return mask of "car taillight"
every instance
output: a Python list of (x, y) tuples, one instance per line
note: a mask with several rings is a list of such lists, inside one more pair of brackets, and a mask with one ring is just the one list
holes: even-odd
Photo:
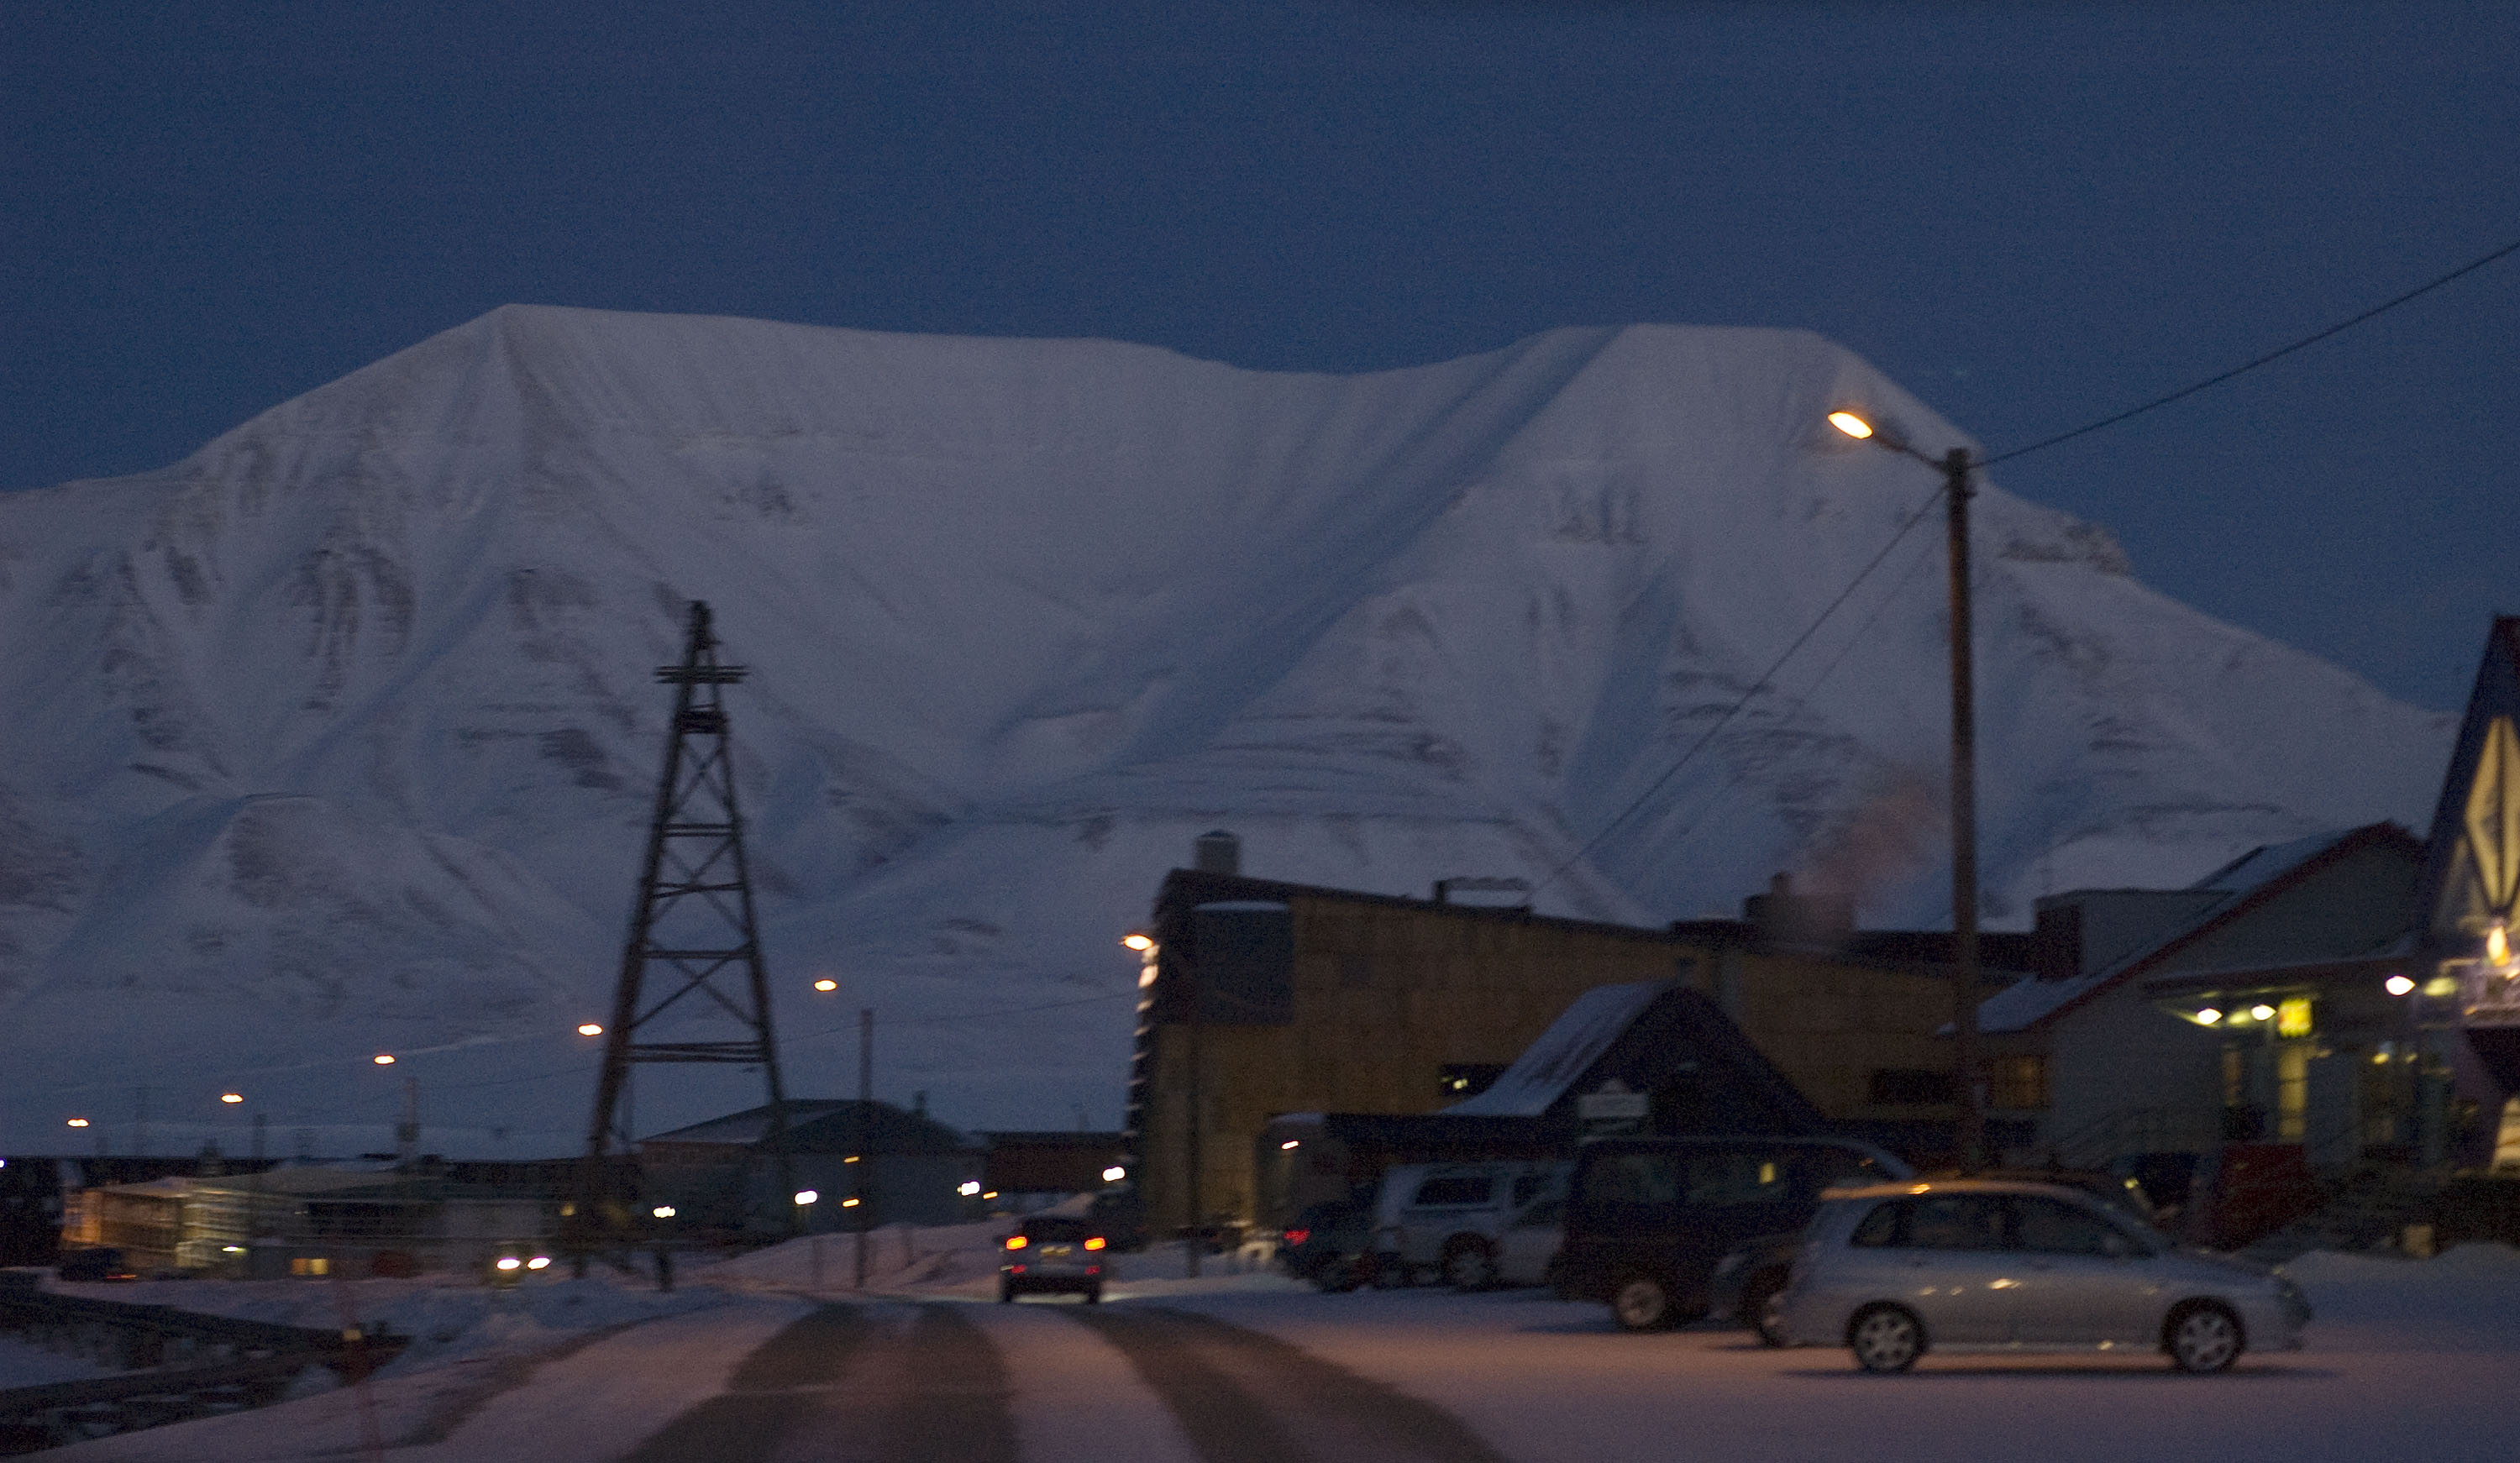
[(1027, 1247), (1029, 1241), (1027, 1237), (1020, 1234), (1009, 1236), (1005, 1243), (1005, 1247), (1011, 1251), (1019, 1250)]
[(1099, 1251), (1104, 1249), (1107, 1244), (1106, 1238), (1100, 1236), (1094, 1236), (1086, 1239), (1083, 1244), (1083, 1248), (1089, 1251)]
[(1311, 1234), (1308, 1228), (1291, 1228), (1283, 1231), (1283, 1243), (1289, 1247), (1299, 1246), (1305, 1243)]
[(1087, 1273), (1099, 1275), (1102, 1271), (1102, 1266), (1098, 1265), (1087, 1266)]

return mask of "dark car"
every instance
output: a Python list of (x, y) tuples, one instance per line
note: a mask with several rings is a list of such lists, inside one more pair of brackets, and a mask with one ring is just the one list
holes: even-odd
[[(1736, 1252), (1773, 1253), (1771, 1237), (1798, 1233), (1815, 1212), (1822, 1189), (1902, 1179), (1912, 1173), (1901, 1160), (1852, 1139), (1773, 1137), (1627, 1137), (1589, 1139), (1579, 1152), (1566, 1202), (1557, 1289), (1566, 1298), (1605, 1302), (1620, 1325), (1631, 1330), (1656, 1329), (1698, 1319), (1716, 1308), (1718, 1268)], [(1727, 1273), (1738, 1315), (1756, 1317), (1767, 1297), (1746, 1295), (1749, 1282), (1780, 1285), (1784, 1275), (1765, 1265), (1758, 1273)]]
[(137, 1272), (128, 1264), (123, 1250), (111, 1246), (90, 1246), (62, 1252), (56, 1267), (56, 1278), (65, 1281), (83, 1282), (127, 1281), (138, 1279)]
[(1003, 1243), (1000, 1303), (1012, 1303), (1018, 1295), (1052, 1293), (1078, 1294), (1089, 1304), (1101, 1302), (1109, 1241), (1087, 1218), (1037, 1216), (1025, 1219)]
[(1290, 1275), (1328, 1292), (1353, 1291), (1371, 1278), (1374, 1262), (1372, 1214), (1369, 1206), (1349, 1201), (1332, 1201), (1310, 1206), (1281, 1232), (1280, 1260)]

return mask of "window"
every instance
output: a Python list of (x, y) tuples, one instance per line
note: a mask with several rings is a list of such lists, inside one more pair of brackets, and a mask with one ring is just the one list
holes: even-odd
[(2277, 1140), (2285, 1142), (2301, 1142), (2305, 1135), (2308, 1099), (2308, 1076), (2310, 1049), (2306, 1043), (2284, 1043), (2276, 1049), (2275, 1058), (2277, 1112)]
[(2003, 1249), (2001, 1200), (1991, 1195), (1929, 1195), (1911, 1203), (1905, 1243), (1912, 1248), (1971, 1251)]
[(1907, 1207), (1904, 1201), (1889, 1201), (1877, 1205), (1858, 1224), (1850, 1239), (1852, 1245), (1865, 1248), (1891, 1247), (1898, 1245), (1901, 1222)]
[(1430, 1176), (1421, 1183), (1413, 1201), (1415, 1205), (1422, 1207), (1482, 1205), (1490, 1202), (1495, 1181), (1487, 1175)]
[(1677, 1202), (1679, 1191), (1678, 1166), (1674, 1155), (1653, 1153), (1612, 1153), (1603, 1156), (1587, 1171), (1583, 1199), (1589, 1204), (1625, 1205), (1669, 1205)]
[(1774, 1153), (1716, 1150), (1692, 1155), (1689, 1162), (1688, 1203), (1693, 1206), (1723, 1206), (1781, 1202), (1789, 1196), (1781, 1166)]
[(1868, 1100), (1874, 1104), (1901, 1105), (1941, 1103), (1955, 1101), (1956, 1088), (1952, 1073), (1927, 1069), (1885, 1069), (1873, 1071), (1869, 1079)]
[(2020, 1249), (2045, 1253), (2093, 1256), (2129, 1254), (2131, 1250), (2123, 1235), (2099, 1217), (2057, 1200), (2022, 1195), (2013, 1200), (2016, 1244)]
[(1466, 1098), (1488, 1090), (1507, 1069), (1502, 1064), (1449, 1063), (1439, 1069), (1438, 1095), (1451, 1098)]
[(1996, 1056), (1988, 1062), (1990, 1107), (2002, 1110), (2046, 1109), (2049, 1104), (2047, 1059), (2043, 1054)]

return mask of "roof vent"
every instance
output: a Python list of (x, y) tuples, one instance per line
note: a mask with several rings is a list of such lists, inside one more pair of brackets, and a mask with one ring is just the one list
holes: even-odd
[(1193, 868), (1201, 872), (1234, 875), (1240, 874), (1240, 839), (1228, 830), (1218, 829), (1201, 835), (1195, 840)]

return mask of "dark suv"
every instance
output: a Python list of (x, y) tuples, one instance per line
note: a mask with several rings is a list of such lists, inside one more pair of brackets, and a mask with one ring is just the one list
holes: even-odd
[[(1579, 1151), (1566, 1201), (1558, 1288), (1565, 1298), (1605, 1302), (1623, 1328), (1649, 1331), (1706, 1316), (1714, 1304), (1719, 1266), (1737, 1252), (1758, 1255), (1777, 1248), (1770, 1240), (1798, 1232), (1810, 1221), (1823, 1188), (1903, 1180), (1912, 1174), (1906, 1164), (1877, 1148), (1852, 1139), (1769, 1137), (1624, 1137), (1587, 1140)], [(1754, 1321), (1784, 1274), (1726, 1274), (1735, 1314)]]
[(1351, 1201), (1331, 1201), (1311, 1206), (1282, 1231), (1279, 1258), (1289, 1274), (1329, 1293), (1353, 1291), (1372, 1277), (1374, 1265), (1372, 1213), (1366, 1205)]
[(1070, 1293), (1081, 1295), (1088, 1304), (1100, 1303), (1109, 1241), (1088, 1219), (1037, 1215), (1024, 1219), (1004, 1242), (999, 1301), (1010, 1304), (1020, 1294)]

